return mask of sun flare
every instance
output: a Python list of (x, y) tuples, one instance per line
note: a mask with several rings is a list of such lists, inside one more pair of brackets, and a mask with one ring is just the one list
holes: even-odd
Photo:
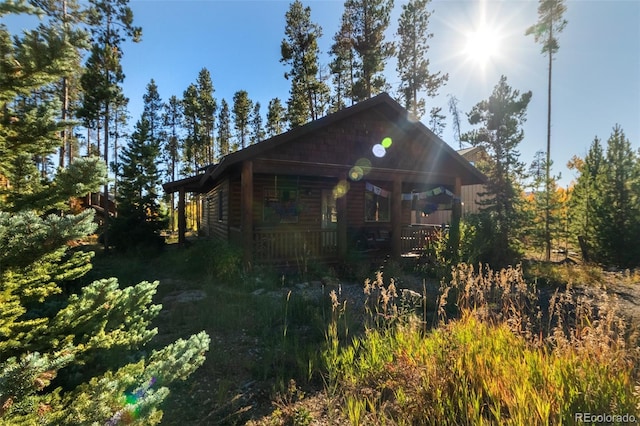
[(498, 33), (490, 28), (485, 26), (483, 26), (474, 31), (467, 33), (465, 47), (463, 53), (467, 58), (478, 65), (485, 66), (485, 65), (498, 57), (500, 52), (500, 37)]

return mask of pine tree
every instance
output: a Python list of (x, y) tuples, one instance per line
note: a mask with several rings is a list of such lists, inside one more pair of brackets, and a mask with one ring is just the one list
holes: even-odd
[[(90, 6), (88, 21), (92, 38), (92, 44), (91, 55), (87, 64), (87, 75), (80, 78), (83, 90), (91, 93), (90, 99), (85, 99), (83, 107), (91, 112), (89, 117), (97, 117), (98, 123), (102, 122), (103, 132), (104, 158), (105, 164), (109, 166), (109, 158), (112, 112), (113, 104), (116, 99), (124, 99), (120, 85), (125, 80), (121, 65), (122, 52), (121, 45), (128, 40), (136, 42), (140, 41), (142, 29), (133, 25), (133, 14), (128, 4), (128, 0), (89, 0)], [(103, 191), (104, 231), (102, 235), (105, 249), (109, 250), (109, 193), (108, 184), (105, 183)], [(91, 106), (92, 101), (96, 104)]]
[(640, 194), (638, 190), (638, 183), (640, 179), (640, 161), (637, 153), (631, 149), (631, 145), (622, 128), (617, 124), (608, 140), (602, 170), (598, 178), (598, 188), (596, 208), (594, 220), (596, 250), (597, 260), (603, 264), (626, 268), (630, 268), (640, 265), (640, 250), (638, 246), (638, 235), (640, 235)]
[[(526, 30), (526, 35), (534, 35), (535, 41), (542, 44), (542, 53), (548, 55), (548, 80), (547, 125), (547, 154), (546, 165), (547, 163), (546, 178), (547, 182), (550, 182), (550, 178), (551, 156), (550, 152), (551, 146), (551, 101), (552, 71), (553, 55), (558, 52), (559, 47), (557, 36), (566, 27), (567, 21), (562, 17), (566, 9), (563, 0), (539, 0), (538, 13), (539, 19), (537, 23)], [(545, 255), (546, 261), (550, 260), (551, 247), (550, 224), (550, 206), (548, 202), (545, 208), (545, 244), (546, 248)], [(547, 187), (545, 193), (550, 194), (551, 188)]]
[(249, 122), (251, 111), (253, 107), (252, 101), (250, 100), (246, 91), (240, 90), (235, 93), (233, 97), (233, 105), (232, 110), (234, 127), (236, 131), (236, 139), (240, 149), (244, 149), (247, 145), (249, 134)]
[[(528, 243), (535, 252), (541, 247), (545, 247), (548, 228), (551, 241), (555, 240), (559, 242), (565, 231), (565, 210), (562, 198), (564, 198), (564, 190), (558, 187), (558, 181), (561, 176), (550, 176), (551, 182), (546, 182), (546, 157), (544, 151), (537, 151), (529, 168), (529, 175), (531, 179), (530, 187), (531, 191), (527, 201), (529, 202), (528, 216), (526, 222), (530, 224), (527, 229), (527, 235)], [(546, 212), (547, 204), (549, 207), (549, 226), (547, 227), (547, 217)], [(548, 187), (552, 192), (547, 194)]]
[(165, 226), (165, 218), (161, 215), (159, 201), (159, 189), (161, 182), (161, 176), (157, 165), (160, 152), (160, 139), (152, 135), (151, 115), (147, 112), (149, 104), (145, 104), (145, 111), (136, 125), (127, 147), (122, 150), (120, 158), (118, 209), (118, 216), (113, 219), (111, 236), (114, 246), (122, 252), (142, 246), (151, 247), (159, 247), (164, 243), (164, 239), (160, 236), (160, 232)]
[(61, 142), (59, 153), (58, 166), (63, 167), (71, 162), (77, 154), (77, 141), (74, 136), (73, 125), (70, 120), (77, 105), (79, 94), (79, 81), (81, 69), (80, 62), (88, 46), (87, 32), (79, 26), (85, 23), (85, 14), (76, 0), (34, 0), (30, 3), (39, 9), (42, 15), (46, 17), (45, 25), (57, 31), (62, 42), (67, 43), (74, 47), (73, 69), (61, 77), (59, 81), (55, 83), (55, 91), (61, 102), (60, 120), (67, 123), (67, 127), (63, 128), (60, 135)]
[(260, 111), (260, 103), (256, 102), (252, 111), (250, 119), (251, 123), (251, 128), (250, 143), (255, 144), (261, 142), (265, 137), (265, 132), (262, 123), (262, 117)]
[(442, 107), (434, 107), (430, 110), (429, 117), (429, 127), (432, 132), (438, 136), (442, 137), (444, 129), (446, 125), (445, 120), (446, 116), (442, 112)]
[(149, 139), (152, 144), (159, 146), (163, 137), (164, 129), (164, 125), (162, 117), (162, 113), (164, 108), (164, 104), (159, 94), (157, 85), (152, 78), (146, 88), (146, 92), (143, 96), (143, 115), (149, 126)]
[[(67, 66), (74, 67), (65, 51), (69, 47), (41, 37), (38, 51), (27, 49), (23, 42), (25, 36), (12, 37), (0, 23), (0, 50), (5, 53), (0, 60), (0, 146), (2, 167), (0, 171), (11, 183), (7, 197), (0, 197), (0, 339), (0, 425), (118, 424), (136, 418), (139, 423), (156, 424), (162, 419), (159, 405), (169, 392), (167, 386), (176, 380), (185, 378), (202, 364), (210, 340), (204, 332), (152, 352), (146, 345), (157, 331), (148, 327), (161, 308), (151, 302), (158, 283), (145, 282), (121, 289), (114, 278), (95, 281), (71, 296), (64, 294), (61, 287), (89, 271), (92, 253), (80, 250), (70, 251), (70, 243), (94, 231), (93, 215), (90, 210), (80, 214), (44, 214), (52, 208), (65, 209), (69, 198), (97, 190), (107, 178), (106, 164), (96, 158), (77, 159), (34, 192), (14, 193), (13, 176), (6, 174), (5, 163), (15, 160), (33, 161), (33, 153), (56, 152), (43, 135), (53, 132), (59, 136), (58, 113), (41, 117), (43, 129), (29, 129), (13, 119), (14, 106), (21, 98), (59, 81)], [(0, 15), (33, 11), (26, 3), (4, 3), (0, 7)], [(39, 60), (25, 61), (24, 73), (16, 72), (12, 54), (27, 59), (32, 54), (37, 54)]]
[(462, 149), (462, 145), (460, 127), (460, 114), (463, 112), (459, 110), (458, 105), (459, 101), (454, 95), (448, 95), (448, 107), (452, 117), (453, 130), (454, 134), (454, 138), (458, 144), (460, 149)]
[(330, 111), (335, 112), (346, 107), (348, 105), (353, 105), (353, 89), (355, 74), (355, 53), (353, 47), (353, 30), (350, 18), (351, 14), (347, 4), (345, 4), (345, 10), (342, 16), (340, 29), (336, 33), (333, 38), (333, 43), (329, 52), (333, 58), (329, 66), (332, 76), (334, 91), (331, 102)]
[(406, 109), (419, 119), (424, 115), (426, 108), (424, 99), (420, 97), (419, 93), (424, 91), (430, 97), (436, 96), (439, 88), (445, 84), (448, 79), (448, 74), (441, 74), (441, 72), (431, 73), (429, 69), (429, 62), (427, 55), (429, 47), (428, 42), (434, 35), (428, 31), (429, 20), (431, 13), (427, 9), (430, 0), (411, 0), (407, 3), (402, 5), (402, 13), (399, 19), (397, 34), (399, 38), (398, 47), (397, 64), (396, 68), (400, 78), (400, 95)]
[[(182, 117), (181, 104), (178, 98), (175, 95), (170, 97), (168, 102), (164, 106), (164, 111), (162, 117), (164, 127), (168, 129), (166, 137), (162, 146), (162, 155), (163, 161), (166, 166), (165, 171), (165, 178), (171, 181), (175, 181), (180, 167), (180, 154), (182, 146), (179, 130), (181, 126)], [(170, 228), (173, 232), (176, 228), (175, 213), (175, 204), (174, 193), (170, 193)]]
[(266, 133), (268, 137), (272, 137), (277, 135), (283, 133), (285, 129), (286, 119), (285, 109), (283, 107), (279, 98), (275, 98), (270, 100), (267, 113)]
[(217, 108), (217, 101), (213, 96), (214, 90), (210, 72), (204, 67), (198, 74), (197, 82), (198, 119), (202, 128), (202, 137), (200, 150), (202, 151), (203, 165), (213, 164), (216, 160), (214, 133), (215, 129), (215, 120)]
[(189, 175), (195, 173), (204, 162), (202, 158), (200, 148), (202, 145), (201, 141), (203, 140), (202, 129), (199, 119), (199, 115), (198, 90), (196, 84), (190, 84), (184, 92), (182, 102), (182, 108), (184, 123), (184, 127), (186, 130), (186, 135), (184, 143), (184, 168), (181, 172), (185, 175)]
[(320, 26), (311, 22), (311, 8), (303, 6), (300, 0), (294, 0), (286, 14), (285, 38), (281, 44), (281, 62), (289, 66), (290, 70), (285, 73), (285, 77), (291, 81), (290, 97), (287, 103), (290, 127), (296, 127), (318, 118), (325, 113), (321, 100), (329, 91), (328, 86), (318, 79), (319, 68), (318, 61), (319, 49), (317, 41), (322, 35), (322, 30)]
[(386, 89), (387, 83), (383, 73), (387, 59), (393, 55), (394, 51), (393, 43), (384, 41), (384, 34), (390, 22), (390, 14), (393, 7), (393, 0), (345, 0), (345, 12), (348, 16), (352, 30), (352, 37), (351, 44), (358, 57), (355, 73), (355, 79), (352, 89), (353, 100), (357, 102), (367, 99), (380, 93)]
[(484, 243), (488, 245), (485, 261), (496, 267), (504, 266), (510, 263), (517, 257), (519, 248), (519, 232), (522, 228), (521, 206), (519, 205), (524, 164), (519, 161), (518, 145), (525, 135), (521, 127), (526, 118), (526, 109), (531, 98), (531, 91), (521, 94), (509, 86), (506, 77), (502, 76), (488, 100), (481, 101), (473, 107), (468, 115), (470, 124), (481, 127), (461, 135), (461, 139), (475, 146), (482, 146), (487, 153), (487, 161), (478, 165), (487, 177), (486, 192), (478, 195), (483, 196), (482, 207), (485, 221), (489, 224), (489, 228), (493, 230)]
[(231, 119), (229, 106), (226, 100), (222, 98), (218, 119), (218, 142), (220, 155), (223, 157), (233, 151), (237, 150), (237, 146), (232, 149), (231, 144), (232, 137), (231, 128)]
[[(0, 175), (11, 183), (10, 193), (6, 194), (10, 203), (21, 197), (40, 193), (49, 176), (41, 174), (32, 160), (36, 157), (42, 166), (48, 164), (48, 157), (54, 153), (62, 143), (60, 136), (68, 123), (59, 121), (61, 104), (55, 93), (55, 84), (66, 75), (74, 71), (75, 48), (64, 40), (64, 36), (58, 29), (41, 25), (36, 29), (25, 32), (19, 37), (13, 37), (4, 25), (0, 23), (0, 106)], [(9, 13), (39, 13), (39, 10), (22, 2), (4, 4), (0, 12), (0, 16)]]

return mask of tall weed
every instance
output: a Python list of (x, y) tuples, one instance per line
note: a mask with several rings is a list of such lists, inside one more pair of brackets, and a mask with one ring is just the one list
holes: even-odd
[[(425, 333), (419, 320), (411, 320), (397, 309), (398, 298), (392, 281), (385, 287), (381, 273), (371, 282), (364, 282), (368, 297), (366, 310), (370, 312), (371, 320), (365, 334), (340, 345), (338, 333), (333, 332), (324, 356), (331, 393), (343, 405), (345, 414), (356, 424), (491, 424), (538, 425), (574, 423), (574, 413), (585, 412), (639, 415), (640, 398), (635, 388), (638, 382), (638, 354), (635, 336), (620, 313), (618, 302), (602, 290), (595, 289), (590, 293), (580, 293), (571, 289), (551, 295), (550, 300), (541, 307), (540, 294), (536, 286), (525, 281), (520, 267), (494, 271), (487, 268), (462, 264), (453, 268), (450, 282), (443, 284), (438, 302), (440, 319), (438, 327)], [(341, 316), (337, 310), (329, 330)]]

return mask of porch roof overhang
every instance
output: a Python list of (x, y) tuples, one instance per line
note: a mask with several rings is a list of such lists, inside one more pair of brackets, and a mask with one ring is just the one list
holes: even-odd
[(199, 193), (206, 192), (206, 187), (207, 177), (206, 173), (201, 173), (194, 176), (189, 177), (166, 183), (162, 185), (163, 188), (166, 193), (170, 194), (178, 191), (182, 188), (186, 192)]

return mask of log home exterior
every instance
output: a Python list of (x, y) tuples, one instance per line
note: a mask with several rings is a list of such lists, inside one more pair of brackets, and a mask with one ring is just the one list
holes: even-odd
[(415, 199), (412, 195), (422, 193), (437, 194), (452, 203), (459, 216), (459, 199), (462, 185), (482, 184), (484, 176), (385, 93), (360, 103), (226, 156), (217, 164), (210, 166), (201, 174), (163, 185), (166, 192), (179, 192), (179, 241), (184, 241), (185, 223), (185, 192), (204, 193), (202, 211), (202, 230), (206, 235), (236, 243), (242, 246), (245, 263), (290, 261), (302, 257), (333, 261), (343, 258), (349, 247), (358, 244), (389, 251), (392, 256), (397, 257), (424, 241), (424, 231), (419, 228), (410, 228)]

